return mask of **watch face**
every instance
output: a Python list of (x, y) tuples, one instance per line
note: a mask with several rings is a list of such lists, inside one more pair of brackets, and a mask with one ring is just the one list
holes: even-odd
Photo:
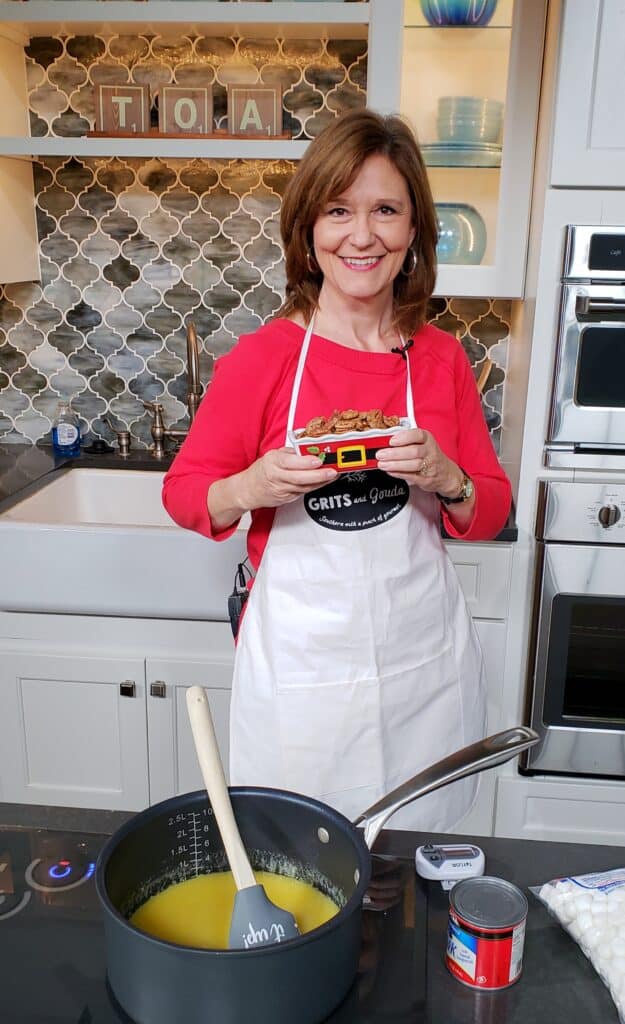
[(462, 492), (462, 496), (466, 501), (472, 497), (474, 490), (474, 486), (472, 481), (467, 477), (465, 477)]

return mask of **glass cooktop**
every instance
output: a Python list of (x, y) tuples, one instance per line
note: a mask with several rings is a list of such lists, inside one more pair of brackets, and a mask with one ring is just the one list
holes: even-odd
[[(392, 831), (381, 834), (379, 843), (385, 857), (373, 857), (372, 910), (364, 913), (360, 965), (351, 991), (325, 1024), (527, 1024), (528, 1020), (564, 1024), (579, 1020), (617, 1023), (618, 1014), (606, 987), (576, 944), (537, 901), (531, 898), (521, 982), (496, 992), (475, 991), (453, 978), (444, 964), (450, 895), (436, 882), (427, 882), (415, 874), (415, 847), (425, 842), (463, 842), (463, 837)], [(0, 827), (0, 1024), (133, 1024), (115, 1001), (106, 983), (106, 948), (94, 881), (94, 864), (107, 835), (54, 830)], [(614, 847), (483, 838), (479, 842), (486, 856), (487, 873), (512, 881), (524, 890), (566, 871), (575, 874), (617, 867), (624, 863), (625, 851)], [(187, 1024), (183, 1017), (167, 1024)], [(278, 1021), (274, 1024), (299, 1024), (295, 1021)]]
[[(38, 829), (0, 829), (0, 1020), (5, 1024), (126, 1024), (131, 1020), (116, 1003), (106, 983), (106, 955), (104, 933), (93, 879), (97, 857), (108, 836)], [(419, 965), (425, 965), (425, 948), (420, 948), (419, 935), (425, 936), (425, 913), (422, 928), (415, 930), (417, 888), (413, 860), (374, 859), (375, 886), (372, 890), (376, 909), (363, 915), (363, 941), (358, 975), (344, 1003), (330, 1016), (328, 1024), (355, 1022), (402, 1024), (422, 1020), (424, 981), (419, 975)]]

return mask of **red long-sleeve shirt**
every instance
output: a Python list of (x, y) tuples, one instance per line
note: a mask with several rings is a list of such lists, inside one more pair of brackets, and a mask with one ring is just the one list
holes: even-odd
[[(231, 535), (237, 524), (219, 533), (213, 529), (207, 509), (207, 494), (211, 483), (246, 469), (258, 457), (285, 444), (287, 417), (297, 363), (305, 333), (301, 327), (283, 318), (265, 325), (252, 335), (243, 336), (231, 352), (217, 360), (214, 375), (188, 436), (164, 479), (163, 500), (167, 511), (178, 524), (220, 541)], [(499, 463), (484, 420), (472, 370), (460, 342), (434, 326), (426, 325), (416, 333), (409, 357), (416, 422), (433, 435), (443, 452), (466, 471), (475, 484), (476, 500), (472, 521), (463, 533), (456, 529), (442, 506), (444, 526), (451, 537), (471, 541), (492, 539), (506, 523), (511, 503), (511, 486)], [(328, 415), (335, 409), (358, 409), (381, 408), (386, 415), (406, 416), (406, 363), (398, 354), (354, 350), (313, 334), (301, 384), (294, 426), (298, 429), (315, 416)], [(276, 510), (254, 510), (247, 538), (251, 566), (258, 569)]]

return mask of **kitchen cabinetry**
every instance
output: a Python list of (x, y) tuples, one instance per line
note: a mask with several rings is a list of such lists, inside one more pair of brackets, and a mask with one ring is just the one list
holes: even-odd
[(117, 0), (104, 6), (99, 0), (87, 0), (79, 5), (70, 0), (32, 0), (26, 5), (11, 2), (0, 4), (0, 191), (3, 197), (0, 214), (6, 205), (20, 237), (20, 259), (16, 262), (14, 253), (0, 261), (0, 283), (38, 277), (38, 258), (31, 169), (26, 161), (44, 157), (132, 157), (254, 159), (300, 159), (308, 142), (284, 139), (163, 137), (158, 134), (142, 138), (98, 138), (69, 134), (30, 137), (24, 49), (35, 36), (66, 36), (157, 35), (170, 40), (180, 36), (243, 37), (252, 41), (275, 37), (302, 39), (369, 39), (369, 55), (367, 71), (368, 102), (382, 109), (390, 109), (397, 92), (397, 76), (388, 71), (397, 65), (399, 19), (385, 17), (386, 4), (381, 0), (366, 3), (295, 3), (198, 4), (190, 0), (171, 4), (162, 0), (148, 0), (139, 7), (133, 0)]
[[(422, 146), (435, 203), (467, 204), (477, 210), (486, 228), (486, 249), (479, 265), (440, 264), (436, 289), (441, 295), (523, 297), (536, 131), (547, 3), (542, 0), (499, 0), (492, 21), (484, 28), (432, 27), (425, 20), (418, 0), (405, 1), (401, 94), (401, 110), (413, 123)], [(481, 98), (504, 103), (503, 128), (499, 140), (477, 144), (459, 140), (452, 130), (451, 146), (443, 136), (450, 123), (442, 126), (437, 122), (438, 102), (442, 97)], [(471, 238), (478, 229), (472, 220)]]
[(625, 88), (625, 66), (623, 62), (623, 41), (625, 37), (625, 9), (619, 0), (565, 0), (559, 45), (551, 176), (551, 185), (558, 187), (591, 187), (622, 188), (625, 180), (625, 125), (622, 115), (622, 99)]
[(0, 667), (0, 799), (21, 803), (130, 810), (141, 808), (148, 802), (148, 748), (145, 724), (145, 691), (144, 666), (141, 659), (100, 657), (18, 649), (12, 652), (2, 651)]
[[(0, 651), (0, 801), (47, 805), (135, 811), (175, 794), (203, 788), (186, 711), (185, 690), (189, 685), (202, 685), (207, 691), (227, 775), (230, 694), (233, 664), (232, 642), (229, 624), (205, 624), (219, 635), (221, 649), (202, 658), (156, 657), (110, 657), (98, 651), (94, 638), (92, 653), (86, 654), (82, 647), (69, 654), (59, 654), (57, 644), (41, 639), (29, 643), (4, 642)], [(45, 628), (46, 617), (34, 616)], [(86, 624), (78, 616), (76, 626)], [(104, 619), (101, 628), (110, 629)], [(63, 646), (71, 644), (69, 636)]]
[[(20, 239), (20, 245), (4, 246), (0, 248), (0, 283), (9, 283), (39, 278), (38, 244), (33, 195), (33, 176), (31, 162), (26, 158), (12, 159), (3, 156), (0, 160), (0, 220), (5, 238)], [(0, 136), (8, 137), (26, 135), (28, 128), (26, 76), (24, 62), (23, 46), (15, 41), (4, 36), (0, 24)]]
[[(487, 735), (502, 729), (502, 702), (509, 593), (512, 558), (512, 549), (510, 545), (492, 543), (471, 545), (460, 542), (449, 542), (447, 548), (458, 575), (468, 607), (474, 622), (484, 656), (487, 686)], [(458, 834), (475, 835), (492, 835), (497, 779), (494, 770), (480, 775), (480, 787), (475, 805), (455, 830)]]
[(147, 728), (149, 744), (149, 787), (151, 804), (172, 796), (203, 788), (203, 782), (197, 760), (186, 707), (186, 691), (189, 686), (198, 685), (206, 689), (218, 743), (226, 776), (228, 776), (229, 744), (229, 719), (233, 664), (233, 656), (209, 662), (162, 659), (146, 659), (147, 703)]
[(372, 0), (368, 3), (321, 2), (225, 3), (198, 4), (190, 0), (171, 4), (161, 0), (148, 0), (139, 6), (130, 0), (107, 4), (88, 0), (78, 5), (68, 0), (29, 0), (29, 4), (0, 3), (0, 43), (4, 49), (0, 81), (0, 184), (12, 187), (11, 209), (22, 239), (20, 264), (0, 262), (0, 282), (36, 276), (37, 242), (34, 232), (22, 230), (22, 223), (33, 224), (33, 193), (28, 164), (21, 164), (19, 187), (11, 179), (19, 175), (11, 164), (40, 157), (130, 157), (254, 159), (299, 160), (307, 147), (307, 140), (162, 137), (157, 134), (147, 138), (98, 138), (69, 134), (29, 137), (24, 48), (34, 36), (140, 34), (154, 34), (172, 39), (179, 35), (236, 36), (260, 40), (275, 37), (305, 39), (367, 39), (367, 103), (382, 112), (402, 110), (414, 121), (422, 142), (431, 141), (433, 110), (437, 95), (459, 93), (499, 95), (507, 101), (501, 168), (431, 168), (436, 200), (475, 203), (485, 215), (488, 243), (482, 266), (441, 265), (436, 291), (441, 295), (457, 295), (514, 297), (523, 295), (525, 255), (546, 0), (500, 0), (493, 28), (464, 30), (426, 28), (417, 0), (398, 1)]
[[(229, 713), (234, 651), (229, 623), (104, 618), (88, 616), (0, 613), (0, 675), (0, 801), (19, 803), (135, 811), (176, 794), (203, 787), (186, 713), (185, 692), (190, 684), (206, 687), (225, 769), (228, 764)], [(466, 544), (450, 542), (448, 546), (478, 631), (487, 664), (489, 732), (498, 731), (501, 719), (502, 669), (505, 641), (511, 546), (506, 544)], [(478, 803), (458, 829), (467, 834), (492, 835), (495, 777), (493, 772), (483, 775)]]

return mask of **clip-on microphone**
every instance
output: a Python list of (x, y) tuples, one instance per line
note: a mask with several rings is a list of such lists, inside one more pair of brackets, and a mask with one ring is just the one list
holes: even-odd
[(399, 354), (403, 359), (407, 361), (407, 356), (406, 354), (409, 348), (413, 346), (414, 342), (411, 338), (407, 341), (402, 343), (402, 345), (391, 348), (391, 352), (394, 353)]

